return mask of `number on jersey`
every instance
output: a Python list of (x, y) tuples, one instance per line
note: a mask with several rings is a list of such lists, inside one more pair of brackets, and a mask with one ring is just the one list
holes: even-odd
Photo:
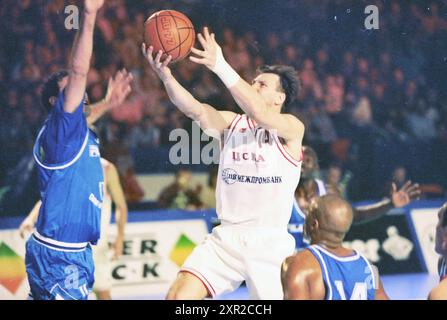
[[(362, 282), (356, 282), (352, 294), (349, 300), (367, 300), (367, 287), (366, 283)], [(346, 297), (345, 290), (344, 290), (342, 281), (334, 281), (335, 285), (340, 296), (342, 300), (347, 300)]]

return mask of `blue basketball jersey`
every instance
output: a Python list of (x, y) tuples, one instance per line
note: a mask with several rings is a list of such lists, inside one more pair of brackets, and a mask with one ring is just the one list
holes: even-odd
[(375, 300), (375, 291), (378, 287), (378, 277), (370, 262), (362, 255), (356, 252), (354, 255), (346, 257), (339, 257), (328, 251), (318, 245), (312, 245), (307, 248), (315, 257), (318, 261), (320, 265), (326, 290), (325, 300)]
[(53, 109), (38, 136), (34, 148), (34, 157), (37, 164), (40, 190), (42, 202), (36, 227), (35, 235), (39, 240), (51, 245), (59, 246), (63, 243), (72, 243), (79, 244), (83, 247), (89, 242), (95, 245), (100, 235), (100, 218), (104, 189), (104, 182), (103, 173), (100, 161), (99, 142), (94, 133), (88, 129), (87, 124), (83, 111), (83, 101), (74, 113), (67, 113), (63, 111), (64, 93), (61, 92)]
[[(291, 235), (295, 238), (296, 244), (296, 249), (298, 250), (303, 249), (309, 246), (309, 241), (304, 238), (304, 224), (306, 216), (299, 206), (295, 198), (293, 199), (294, 203), (292, 209), (292, 213), (291, 218), (288, 225), (288, 230)], [(318, 179), (315, 179), (318, 189), (318, 196), (323, 196), (327, 194), (327, 191), (323, 181)]]

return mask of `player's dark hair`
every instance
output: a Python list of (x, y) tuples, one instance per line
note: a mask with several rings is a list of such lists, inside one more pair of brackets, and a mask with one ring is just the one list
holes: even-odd
[(51, 102), (50, 104), (49, 99), (52, 97), (57, 97), (59, 94), (60, 89), (59, 86), (58, 82), (68, 75), (69, 74), (67, 70), (63, 70), (56, 72), (49, 76), (45, 81), (42, 86), (41, 93), (41, 101), (42, 105), (46, 108), (47, 111), (50, 111), (52, 107)]
[(295, 100), (297, 94), (300, 90), (301, 86), (297, 71), (293, 67), (289, 66), (281, 65), (263, 65), (258, 70), (259, 73), (270, 73), (278, 75), (280, 80), (281, 89), (285, 92), (286, 98), (284, 104), (286, 107)]

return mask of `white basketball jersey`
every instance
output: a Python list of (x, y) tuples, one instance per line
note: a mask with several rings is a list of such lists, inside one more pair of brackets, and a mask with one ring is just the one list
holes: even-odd
[(104, 193), (102, 206), (101, 213), (101, 227), (100, 232), (101, 236), (100, 238), (101, 242), (108, 239), (108, 232), (111, 221), (112, 203), (111, 197), (107, 187), (107, 176), (106, 172), (109, 162), (101, 157), (101, 165), (103, 170), (104, 182)]
[(301, 170), (301, 162), (294, 159), (288, 154), (274, 130), (266, 130), (259, 127), (245, 115), (238, 115), (232, 122), (228, 131), (225, 135), (221, 152), (216, 191), (217, 213), (222, 224), (237, 224), (247, 226), (282, 228), (286, 230), (292, 211), (294, 192), (299, 182)]

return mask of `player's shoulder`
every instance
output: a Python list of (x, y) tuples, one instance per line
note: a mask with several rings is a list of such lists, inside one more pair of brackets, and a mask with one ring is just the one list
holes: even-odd
[(287, 258), (286, 259), (283, 264), (283, 271), (285, 272), (294, 273), (303, 272), (305, 271), (310, 273), (308, 274), (317, 273), (321, 273), (318, 261), (308, 248), (301, 251)]

